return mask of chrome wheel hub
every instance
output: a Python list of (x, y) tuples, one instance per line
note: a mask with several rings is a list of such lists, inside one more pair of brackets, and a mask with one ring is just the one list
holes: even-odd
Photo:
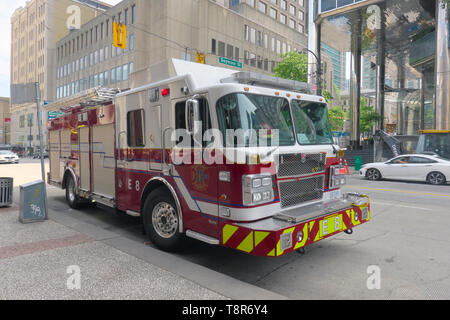
[(172, 237), (176, 234), (178, 227), (178, 217), (176, 211), (173, 206), (165, 202), (161, 202), (156, 205), (153, 210), (152, 215), (152, 222), (154, 230), (158, 233), (158, 235), (162, 237), (167, 239)]

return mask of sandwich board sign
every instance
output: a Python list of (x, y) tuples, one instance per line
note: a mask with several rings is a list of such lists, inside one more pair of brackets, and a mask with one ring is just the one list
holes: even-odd
[(47, 211), (45, 195), (45, 182), (41, 180), (42, 181), (37, 181), (26, 184), (20, 186), (20, 202), (19, 221), (22, 223), (28, 223), (44, 221), (47, 219)]

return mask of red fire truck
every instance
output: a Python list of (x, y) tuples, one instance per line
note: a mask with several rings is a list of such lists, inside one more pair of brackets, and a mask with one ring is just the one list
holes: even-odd
[(333, 143), (325, 98), (309, 94), (310, 87), (306, 84), (249, 72), (242, 72), (173, 59), (152, 68), (150, 84), (123, 92), (100, 89), (94, 94), (59, 101), (64, 114), (49, 123), (50, 168), (48, 183), (65, 189), (67, 202), (74, 209), (86, 201), (94, 201), (141, 219), (151, 241), (162, 249), (171, 251), (180, 249), (186, 236), (214, 245), (220, 245), (258, 256), (278, 257), (343, 232), (351, 234), (354, 228), (370, 220), (369, 197), (359, 194), (341, 194), (341, 188), (346, 182), (346, 170), (342, 163), (342, 151)]

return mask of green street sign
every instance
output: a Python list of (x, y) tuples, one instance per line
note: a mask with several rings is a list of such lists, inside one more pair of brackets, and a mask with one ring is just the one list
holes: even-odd
[(236, 61), (226, 58), (220, 57), (219, 59), (219, 63), (234, 67), (243, 69), (242, 68), (243, 66), (241, 62)]
[(51, 120), (53, 120), (62, 115), (64, 114), (61, 112), (48, 112), (48, 118), (49, 122)]

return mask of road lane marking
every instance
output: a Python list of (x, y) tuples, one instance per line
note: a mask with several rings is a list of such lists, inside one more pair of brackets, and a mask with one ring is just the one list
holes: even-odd
[(371, 201), (371, 204), (388, 205), (398, 207), (414, 209), (422, 210), (427, 211), (436, 211), (434, 210), (429, 208), (417, 207), (409, 206), (393, 203), (382, 202), (376, 201)]
[(373, 188), (360, 186), (356, 186), (346, 185), (348, 186), (344, 186), (344, 188), (364, 189), (368, 190), (379, 191), (391, 192), (398, 193), (412, 194), (425, 195), (434, 196), (445, 197), (449, 197), (450, 199), (450, 194), (442, 194), (436, 193), (420, 192), (404, 190), (397, 190), (389, 189)]

